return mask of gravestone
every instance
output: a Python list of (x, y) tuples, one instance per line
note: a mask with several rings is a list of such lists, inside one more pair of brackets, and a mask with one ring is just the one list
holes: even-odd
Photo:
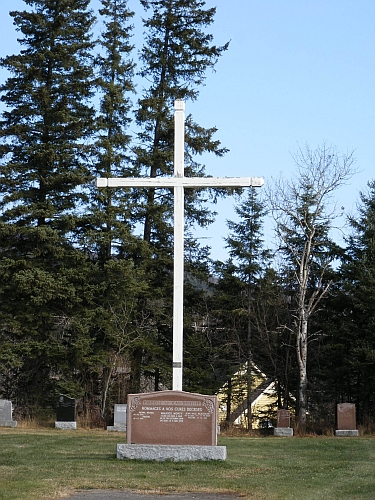
[(176, 461), (185, 460), (226, 460), (226, 447), (217, 446), (218, 405), (216, 396), (211, 396), (178, 391), (158, 391), (160, 392), (135, 394), (128, 395), (127, 436), (127, 444), (117, 445), (117, 458), (135, 458), (149, 460), (164, 460), (168, 459)]
[(62, 429), (77, 429), (76, 420), (76, 400), (64, 395), (59, 395), (57, 403), (57, 415), (55, 424), (55, 428)]
[(279, 436), (284, 436), (288, 437), (293, 436), (293, 430), (290, 426), (290, 410), (282, 409), (281, 409), (277, 411), (277, 424), (275, 428), (274, 429), (274, 435)]
[(207, 445), (216, 446), (217, 442), (217, 396), (208, 396), (178, 391), (161, 391), (155, 393), (133, 394), (128, 396), (129, 411), (127, 437), (127, 444)]
[(114, 425), (112, 426), (107, 426), (107, 431), (112, 431), (125, 432), (127, 428), (127, 404), (115, 404), (114, 411)]
[(349, 403), (342, 403), (337, 405), (337, 414), (336, 412), (337, 419), (337, 423), (336, 427), (335, 436), (341, 437), (345, 437), (358, 436), (359, 434), (356, 428), (356, 411), (355, 404)]
[(13, 420), (12, 415), (12, 402), (8, 400), (2, 399), (0, 399), (0, 426), (3, 427), (16, 427), (17, 425), (17, 421)]

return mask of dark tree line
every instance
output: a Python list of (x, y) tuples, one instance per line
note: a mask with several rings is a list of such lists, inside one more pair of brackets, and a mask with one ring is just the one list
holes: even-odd
[[(170, 0), (141, 1), (145, 34), (142, 48), (132, 46), (132, 13), (126, 0), (102, 0), (98, 13), (91, 11), (89, 0), (26, 0), (24, 11), (10, 12), (19, 35), (20, 52), (0, 61), (10, 76), (0, 87), (3, 110), (1, 125), (1, 293), (1, 393), (25, 407), (49, 406), (59, 391), (82, 398), (86, 411), (99, 406), (102, 416), (113, 400), (126, 400), (126, 393), (166, 387), (170, 384), (171, 355), (173, 196), (169, 189), (141, 189), (97, 190), (92, 183), (97, 176), (169, 176), (173, 170), (173, 105), (175, 99), (196, 100), (207, 70), (212, 69), (228, 44), (216, 46), (208, 29), (214, 20), (215, 8), (205, 8), (205, 1)], [(207, 151), (220, 156), (226, 151), (214, 137), (217, 129), (201, 127), (188, 115), (186, 137), (186, 175), (205, 176), (205, 167), (196, 160), (199, 155)], [(203, 292), (200, 282), (205, 282), (208, 271), (207, 251), (190, 239), (188, 271), (193, 285), (187, 307), (194, 310)], [(186, 226), (207, 225), (214, 218), (206, 203), (207, 192), (192, 190), (186, 198)], [(100, 23), (100, 34), (92, 32), (97, 18)], [(135, 77), (141, 84), (139, 94), (135, 93)], [(208, 197), (226, 194), (214, 191)]]
[[(97, 189), (93, 182), (96, 177), (161, 176), (173, 173), (173, 100), (196, 101), (207, 71), (212, 69), (229, 45), (216, 46), (209, 31), (216, 11), (198, 0), (142, 0), (132, 7), (143, 8), (144, 45), (137, 47), (132, 43), (134, 13), (128, 0), (102, 0), (98, 12), (91, 11), (89, 0), (25, 0), (25, 11), (11, 12), (21, 48), (18, 54), (6, 56), (0, 63), (10, 76), (1, 85), (2, 116), (0, 128), (0, 393), (28, 412), (53, 406), (58, 393), (80, 398), (84, 412), (96, 411), (103, 418), (115, 402), (125, 402), (128, 393), (171, 387), (172, 338), (173, 196), (169, 189)], [(228, 222), (228, 262), (211, 262), (208, 248), (202, 247), (191, 236), (194, 225), (206, 226), (215, 218), (207, 201), (227, 194), (222, 190), (190, 190), (186, 194), (185, 215), (187, 224), (184, 345), (184, 390), (214, 393), (245, 365), (244, 398), (249, 411), (252, 399), (252, 365), (257, 365), (277, 386), (279, 408), (296, 406), (302, 427), (310, 419), (323, 418), (335, 401), (355, 401), (362, 423), (374, 419), (374, 216), (375, 192), (373, 182), (361, 199), (358, 217), (352, 217), (345, 250), (329, 238), (334, 213), (327, 210), (326, 199), (351, 173), (352, 158), (325, 146), (313, 152), (308, 148), (296, 158), (300, 184), (277, 183), (267, 201), (252, 189), (238, 196), (237, 221)], [(186, 121), (185, 176), (207, 176), (198, 156), (208, 151), (221, 157), (227, 151), (216, 138), (216, 129), (202, 127), (189, 115)], [(277, 260), (264, 244), (263, 220), (272, 210), (281, 241)], [(101, 28), (94, 33), (95, 20)]]

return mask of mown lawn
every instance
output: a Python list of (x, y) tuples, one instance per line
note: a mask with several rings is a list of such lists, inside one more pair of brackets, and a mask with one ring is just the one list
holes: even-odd
[(242, 437), (221, 437), (218, 444), (227, 446), (228, 459), (224, 462), (158, 463), (116, 460), (116, 444), (126, 442), (124, 435), (98, 430), (63, 431), (54, 429), (2, 428), (0, 432), (0, 500), (30, 500), (63, 498), (77, 489), (128, 489), (159, 492), (188, 491), (232, 492), (253, 500), (287, 500), (291, 499), (308, 500), (318, 499), (333, 500), (375, 499), (375, 438), (368, 437), (350, 438), (317, 437), (312, 438)]

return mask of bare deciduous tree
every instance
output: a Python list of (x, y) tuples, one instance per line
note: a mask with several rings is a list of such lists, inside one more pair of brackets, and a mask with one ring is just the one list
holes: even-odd
[(330, 238), (329, 233), (338, 214), (333, 199), (333, 193), (355, 173), (353, 152), (345, 154), (338, 153), (334, 147), (323, 145), (312, 151), (308, 146), (299, 149), (293, 158), (296, 165), (296, 174), (294, 178), (287, 181), (281, 177), (269, 188), (269, 199), (278, 237), (281, 244), (280, 248), (293, 272), (295, 281), (295, 300), (293, 313), (294, 319), (293, 329), (296, 336), (296, 346), (299, 374), (298, 401), (297, 411), (299, 428), (304, 431), (306, 423), (307, 401), (307, 366), (308, 344), (313, 335), (309, 332), (309, 321), (322, 298), (326, 295), (331, 283), (328, 273), (335, 258), (337, 246)]

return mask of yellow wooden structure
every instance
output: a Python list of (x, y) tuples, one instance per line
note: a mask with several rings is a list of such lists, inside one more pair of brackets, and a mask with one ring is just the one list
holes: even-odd
[[(247, 363), (241, 369), (234, 374), (230, 381), (223, 386), (218, 393), (219, 411), (219, 421), (220, 425), (227, 423), (239, 427), (248, 428), (247, 411), (247, 383), (249, 375), (247, 368)], [(251, 371), (251, 404), (252, 428), (257, 429), (261, 428), (272, 427), (277, 413), (277, 393), (274, 382), (263, 373), (257, 366), (253, 365)]]

